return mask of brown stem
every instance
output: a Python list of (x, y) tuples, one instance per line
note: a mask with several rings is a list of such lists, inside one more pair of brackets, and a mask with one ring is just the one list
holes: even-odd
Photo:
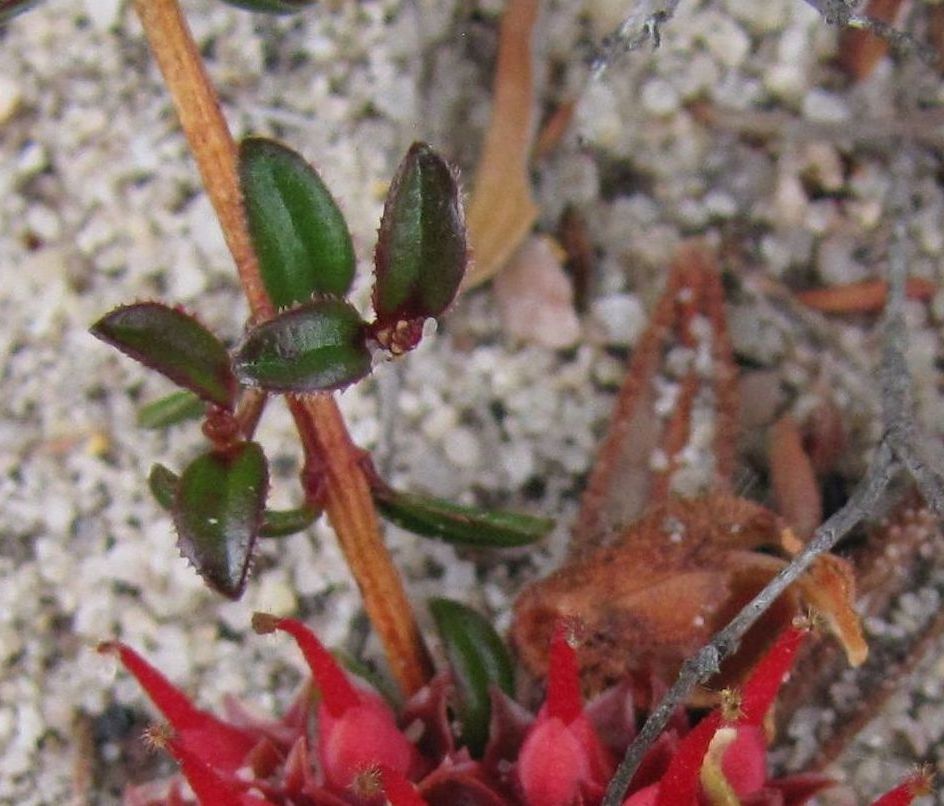
[[(431, 665), (402, 582), (383, 541), (379, 523), (361, 465), (360, 452), (351, 441), (333, 397), (318, 395), (289, 402), (309, 461), (321, 461), (325, 469), (325, 507), (343, 552), (360, 589), (367, 612), (381, 640), (394, 675), (405, 691), (412, 694), (431, 677)], [(134, 0), (134, 5), (173, 100), (184, 131), (217, 214), (255, 320), (263, 320), (274, 315), (274, 307), (265, 292), (243, 214), (238, 181), (236, 147), (220, 109), (218, 99), (176, 0)]]

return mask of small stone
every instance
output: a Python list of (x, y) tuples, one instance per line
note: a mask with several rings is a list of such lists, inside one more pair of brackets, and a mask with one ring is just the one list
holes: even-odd
[(472, 468), (478, 467), (481, 459), (479, 441), (470, 429), (461, 425), (451, 430), (444, 440), (443, 445), (445, 453), (448, 459), (459, 467)]
[(666, 80), (661, 78), (652, 78), (644, 84), (641, 91), (641, 99), (644, 109), (653, 115), (662, 116), (667, 116), (676, 112), (680, 106), (680, 96), (674, 86)]
[(48, 154), (45, 145), (35, 141), (27, 144), (20, 153), (16, 164), (17, 172), (21, 177), (26, 178), (37, 174), (44, 170), (48, 165)]
[(22, 94), (19, 85), (9, 77), (0, 75), (0, 126), (13, 118), (18, 110), (22, 99)]
[(814, 122), (835, 124), (845, 122), (850, 116), (850, 111), (844, 100), (837, 94), (818, 88), (814, 88), (807, 93), (802, 102), (802, 112), (804, 117)]
[(710, 51), (721, 63), (730, 68), (734, 68), (740, 65), (750, 50), (750, 38), (742, 28), (733, 20), (718, 14), (711, 14), (711, 21), (702, 32), (701, 37)]
[(596, 300), (593, 304), (591, 313), (595, 321), (602, 326), (604, 341), (609, 344), (623, 346), (633, 346), (646, 325), (646, 314), (641, 302), (636, 296), (625, 294), (612, 294)]
[(764, 86), (771, 94), (784, 100), (795, 101), (800, 99), (807, 86), (807, 75), (801, 67), (794, 63), (777, 63), (765, 70), (763, 76)]

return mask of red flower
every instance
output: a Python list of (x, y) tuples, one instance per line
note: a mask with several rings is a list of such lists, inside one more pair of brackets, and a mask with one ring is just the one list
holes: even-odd
[(527, 806), (567, 806), (579, 802), (595, 802), (602, 794), (614, 765), (583, 710), (576, 654), (567, 639), (565, 624), (558, 623), (552, 640), (547, 698), (521, 748), (516, 773)]
[(305, 657), (321, 692), (321, 701), (318, 707), (319, 733), (318, 754), (328, 785), (341, 790), (347, 789), (358, 775), (376, 765), (404, 776), (415, 767), (419, 759), (417, 750), (398, 729), (393, 711), (376, 694), (354, 687), (335, 660), (303, 624), (293, 619), (279, 619), (258, 612), (253, 618), (253, 627), (258, 632), (285, 631), (295, 638)]

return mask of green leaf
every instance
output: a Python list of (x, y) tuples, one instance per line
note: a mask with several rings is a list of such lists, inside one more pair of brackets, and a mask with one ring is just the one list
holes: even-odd
[(456, 176), (448, 164), (425, 143), (414, 143), (400, 165), (389, 190), (381, 222), (375, 254), (375, 285), (373, 291), (373, 303), (380, 329), (397, 323), (437, 316), (445, 310), (455, 297), (467, 265), (466, 233)]
[[(288, 536), (308, 528), (320, 515), (322, 511), (315, 507), (306, 505), (298, 508), (286, 510), (264, 510), (262, 524), (259, 530), (259, 536), (271, 538)], [(169, 511), (173, 509), (179, 481), (179, 477), (163, 465), (155, 463), (152, 467), (148, 479), (151, 492), (161, 507)]]
[(245, 587), (253, 548), (261, 526), (268, 484), (268, 469), (262, 448), (254, 442), (242, 442), (222, 451), (211, 451), (197, 458), (184, 470), (177, 485), (172, 514), (178, 533), (178, 548), (210, 586), (229, 598), (238, 599)]
[(327, 298), (313, 301), (285, 312), (251, 330), (246, 336), (234, 355), (234, 367), (240, 379), (248, 385), (257, 385), (269, 391), (304, 393), (342, 388), (368, 374), (371, 367), (371, 357), (366, 345), (366, 326), (354, 308), (344, 301)]
[(456, 544), (480, 547), (512, 547), (530, 544), (546, 535), (554, 526), (554, 520), (505, 511), (492, 511), (459, 505), (439, 499), (401, 492), (385, 486), (377, 486), (372, 492), (379, 511), (388, 520), (400, 527), (419, 535), (437, 538)]
[(14, 17), (22, 13), (39, 4), (40, 0), (0, 0), (0, 25), (2, 25)]
[(342, 213), (317, 173), (300, 155), (283, 145), (268, 139), (253, 137), (241, 141), (239, 153), (239, 174), (251, 240), (259, 260), (263, 283), (274, 304), (281, 308), (308, 301), (313, 294), (345, 295), (350, 288), (355, 268), (355, 258), (351, 238)]
[(189, 420), (198, 419), (203, 416), (206, 408), (205, 404), (199, 397), (188, 391), (179, 391), (151, 402), (142, 407), (138, 412), (137, 423), (140, 427), (148, 429), (162, 429)]
[(491, 707), (489, 689), (495, 685), (511, 696), (514, 690), (514, 666), (505, 645), (489, 622), (475, 611), (457, 602), (443, 598), (431, 598), (428, 605), (442, 639), (456, 687), (456, 711), (462, 727), (461, 738), (473, 756), (480, 756), (484, 749), (488, 736)]
[(303, 506), (298, 508), (286, 510), (265, 510), (263, 522), (260, 531), (260, 536), (270, 538), (289, 536), (307, 528), (321, 515), (321, 510), (312, 506)]
[(137, 361), (161, 373), (180, 386), (185, 388), (207, 401), (226, 408), (231, 408), (238, 386), (231, 369), (229, 356), (222, 342), (193, 317), (181, 311), (156, 302), (147, 302), (118, 307), (91, 326), (92, 334), (115, 347)]
[(222, 0), (227, 4), (239, 8), (260, 13), (279, 14), (288, 14), (295, 13), (310, 5), (314, 5), (315, 0)]
[(152, 467), (148, 479), (148, 484), (153, 496), (162, 508), (169, 511), (173, 510), (179, 479), (178, 475), (159, 463), (155, 463)]

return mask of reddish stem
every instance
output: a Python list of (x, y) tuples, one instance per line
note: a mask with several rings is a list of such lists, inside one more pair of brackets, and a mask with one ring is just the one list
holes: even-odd
[[(325, 508), (363, 598), (365, 608), (383, 644), (394, 675), (407, 693), (415, 692), (431, 678), (432, 666), (405, 590), (383, 542), (380, 526), (359, 459), (359, 452), (350, 439), (334, 399), (327, 395), (315, 395), (290, 402), (308, 463), (322, 461), (326, 467)], [(197, 49), (176, 0), (135, 0), (134, 4), (150, 46), (161, 69), (233, 257), (255, 321), (262, 321), (274, 315), (274, 308), (265, 291), (243, 213), (238, 180), (236, 149)]]

